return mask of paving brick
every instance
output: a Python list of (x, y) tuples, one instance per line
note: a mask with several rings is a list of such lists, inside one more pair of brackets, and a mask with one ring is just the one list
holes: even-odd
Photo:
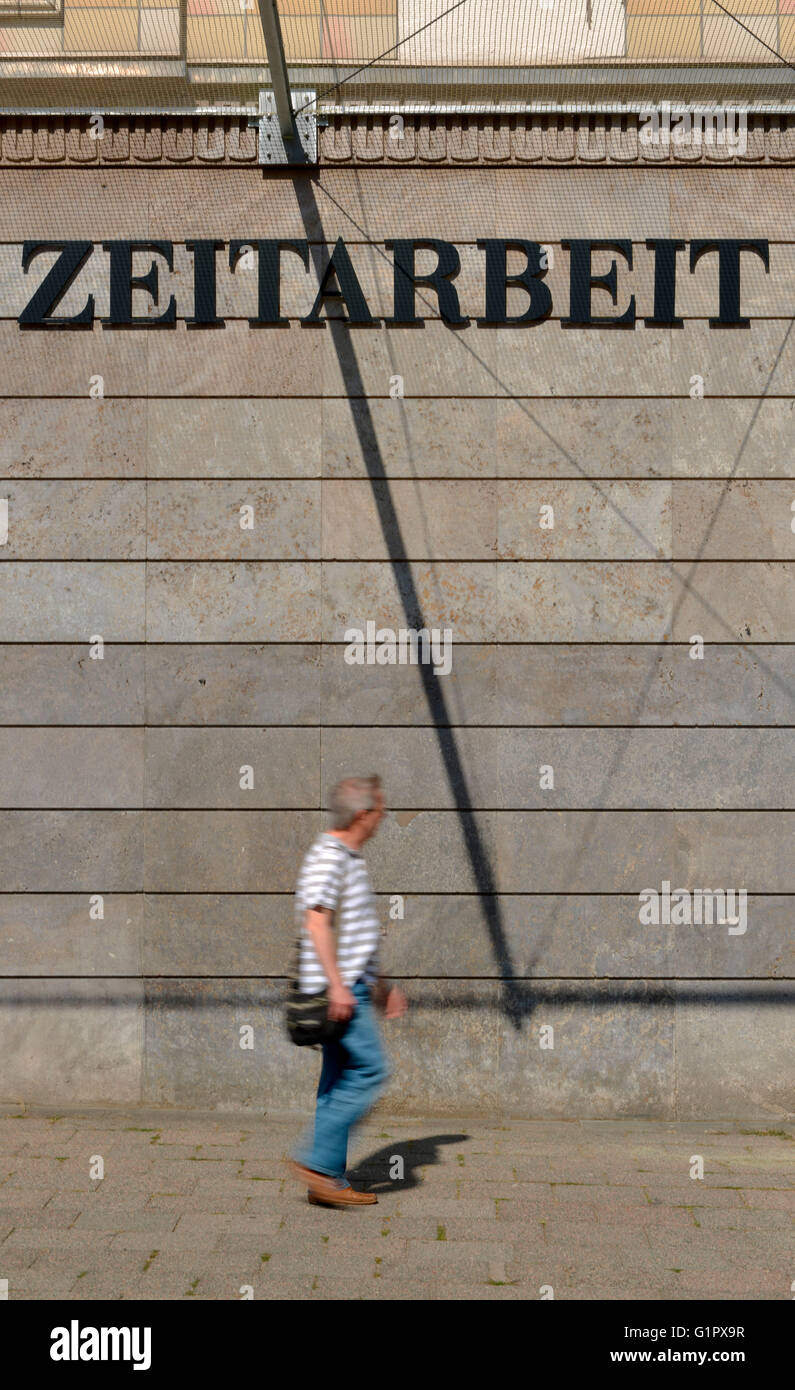
[(212, 1249), (216, 1239), (215, 1233), (211, 1232), (192, 1231), (181, 1233), (174, 1231), (164, 1232), (142, 1231), (130, 1230), (109, 1237), (113, 1249), (150, 1251), (154, 1246), (161, 1249), (193, 1251), (198, 1250), (206, 1251)]
[(428, 1217), (433, 1220), (444, 1222), (448, 1219), (466, 1219), (474, 1221), (488, 1221), (496, 1215), (495, 1200), (477, 1196), (466, 1196), (459, 1199), (441, 1196), (438, 1198), (421, 1190), (396, 1194), (392, 1203), (384, 1199), (381, 1203), (389, 1213), (414, 1218)]
[(186, 1235), (191, 1232), (215, 1232), (225, 1237), (243, 1235), (257, 1238), (264, 1233), (278, 1229), (280, 1219), (277, 1212), (244, 1214), (213, 1214), (209, 1213), (187, 1213), (180, 1216), (176, 1229), (177, 1233)]
[[(489, 1220), (472, 1220), (467, 1217), (450, 1216), (441, 1221), (429, 1216), (414, 1216), (409, 1214), (383, 1219), (382, 1228), (390, 1236), (433, 1241), (439, 1239), (450, 1241), (472, 1240), (497, 1241), (504, 1237), (510, 1239), (510, 1225), (506, 1222), (498, 1222), (495, 1215)], [(539, 1225), (539, 1237), (544, 1236)]]
[[(56, 1249), (60, 1251), (67, 1249), (81, 1250), (86, 1248), (86, 1233), (73, 1228), (67, 1229), (28, 1227), (16, 1227), (3, 1243), (10, 1248), (21, 1247), (35, 1250), (41, 1253)], [(95, 1232), (91, 1239), (100, 1244), (110, 1242), (111, 1236), (101, 1232)]]
[(737, 1208), (744, 1205), (740, 1189), (731, 1187), (709, 1187), (703, 1181), (693, 1180), (686, 1185), (682, 1184), (675, 1188), (648, 1185), (645, 1190), (651, 1205), (662, 1205), (668, 1207), (718, 1207)]
[(178, 1216), (164, 1212), (135, 1210), (113, 1206), (92, 1210), (83, 1210), (74, 1225), (74, 1229), (80, 1232), (86, 1232), (86, 1238), (91, 1231), (118, 1233), (126, 1231), (161, 1233), (171, 1232), (177, 1224)]
[[(228, 1193), (216, 1193), (209, 1200), (206, 1193), (195, 1192), (185, 1195), (179, 1195), (156, 1193), (146, 1199), (145, 1209), (173, 1214), (174, 1218), (187, 1213), (232, 1214), (239, 1214), (248, 1208), (244, 1193), (237, 1194), (232, 1190)], [(271, 1210), (271, 1204), (267, 1203), (267, 1209)]]
[(795, 1195), (792, 1190), (787, 1191), (777, 1190), (764, 1190), (743, 1188), (742, 1196), (745, 1206), (753, 1210), (779, 1210), (783, 1212), (795, 1213)]
[(0, 1244), (13, 1228), (20, 1229), (29, 1228), (41, 1230), (66, 1230), (74, 1224), (79, 1214), (73, 1207), (58, 1210), (21, 1208), (11, 1211), (0, 1210)]
[(783, 1221), (779, 1209), (745, 1208), (700, 1208), (694, 1212), (694, 1216), (700, 1227), (710, 1231), (725, 1229), (732, 1231), (741, 1231), (750, 1230), (759, 1232), (782, 1231), (791, 1236), (792, 1230), (792, 1220)]
[(419, 1265), (445, 1269), (450, 1268), (483, 1269), (502, 1264), (512, 1257), (513, 1249), (511, 1242), (463, 1240), (453, 1241), (425, 1241), (413, 1239), (407, 1242), (406, 1257), (407, 1266)]
[(36, 1210), (42, 1209), (50, 1203), (55, 1196), (60, 1196), (53, 1187), (12, 1187), (7, 1184), (0, 1186), (0, 1206), (5, 1210), (21, 1210), (25, 1209)]
[(25, 1272), (19, 1282), (9, 1279), (9, 1299), (20, 1298), (49, 1300), (67, 1298), (78, 1271), (76, 1267), (69, 1270), (54, 1270), (44, 1266), (32, 1265)]

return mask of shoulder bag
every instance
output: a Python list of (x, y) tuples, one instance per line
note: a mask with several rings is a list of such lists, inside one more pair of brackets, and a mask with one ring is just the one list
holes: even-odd
[(293, 1044), (300, 1047), (336, 1042), (342, 1038), (350, 1020), (331, 1020), (328, 1016), (328, 987), (316, 993), (302, 993), (299, 986), (300, 972), (301, 936), (299, 931), (296, 941), (291, 966), (288, 975), (288, 985), (285, 1014), (286, 1029)]

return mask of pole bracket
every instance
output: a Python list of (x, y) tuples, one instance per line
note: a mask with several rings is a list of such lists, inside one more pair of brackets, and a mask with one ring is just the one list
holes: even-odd
[[(291, 134), (283, 133), (273, 93), (269, 90), (260, 90), (258, 116), (249, 120), (249, 125), (258, 130), (258, 163), (263, 166), (296, 165), (314, 165), (318, 163), (318, 119), (313, 112), (307, 111), (291, 117)], [(314, 91), (297, 91), (292, 94), (298, 107), (313, 102), (315, 95)]]

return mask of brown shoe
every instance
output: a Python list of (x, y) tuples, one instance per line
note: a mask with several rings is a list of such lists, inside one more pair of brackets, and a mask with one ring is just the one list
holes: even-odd
[(330, 1195), (321, 1195), (317, 1192), (310, 1189), (308, 1193), (308, 1203), (315, 1205), (344, 1207), (376, 1204), (378, 1200), (376, 1194), (359, 1192), (350, 1187), (337, 1189)]
[(285, 1160), (287, 1169), (291, 1177), (298, 1182), (308, 1186), (320, 1181), (324, 1176), (299, 1164), (294, 1160), (289, 1158)]
[(309, 1169), (289, 1159), (287, 1163), (288, 1170), (293, 1178), (307, 1187), (309, 1199), (312, 1204), (338, 1206), (361, 1205), (370, 1205), (378, 1202), (375, 1194), (359, 1193), (349, 1186), (340, 1188), (337, 1180), (329, 1176)]

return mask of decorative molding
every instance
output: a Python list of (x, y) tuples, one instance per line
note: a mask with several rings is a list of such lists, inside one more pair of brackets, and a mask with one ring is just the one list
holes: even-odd
[[(320, 131), (320, 164), (371, 167), (540, 167), (621, 165), (778, 165), (795, 163), (795, 115), (748, 115), (747, 146), (741, 155), (724, 146), (706, 143), (699, 137), (678, 145), (652, 147), (640, 143), (637, 117), (630, 115), (491, 115), (431, 117), (417, 114), (404, 116), (402, 138), (392, 138), (388, 116), (333, 116)], [(92, 138), (88, 116), (35, 116), (0, 116), (0, 166), (85, 167), (92, 166), (182, 167), (257, 166), (257, 134), (244, 116), (107, 116), (102, 138)]]

